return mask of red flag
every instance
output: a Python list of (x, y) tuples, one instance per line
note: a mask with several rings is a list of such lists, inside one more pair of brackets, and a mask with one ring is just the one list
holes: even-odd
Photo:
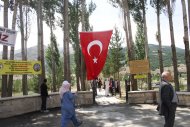
[(90, 80), (94, 79), (98, 76), (102, 69), (105, 63), (107, 55), (108, 48), (110, 40), (112, 34), (112, 30), (108, 30), (110, 31), (94, 32), (80, 32), (80, 40), (83, 56), (84, 54), (84, 58), (86, 65), (87, 75), (87, 79)]

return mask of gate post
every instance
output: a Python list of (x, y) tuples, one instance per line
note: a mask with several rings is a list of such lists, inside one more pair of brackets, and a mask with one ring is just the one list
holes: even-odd
[(128, 91), (130, 91), (130, 80), (129, 82), (126, 78), (125, 80), (125, 85), (126, 97), (126, 102), (128, 102)]
[(96, 88), (97, 89), (96, 83), (96, 79), (94, 79), (92, 83), (93, 96), (93, 104), (97, 103), (95, 101), (95, 97), (97, 94)]

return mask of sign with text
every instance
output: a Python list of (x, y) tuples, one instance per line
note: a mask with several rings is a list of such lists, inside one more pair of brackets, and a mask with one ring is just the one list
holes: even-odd
[(14, 30), (9, 29), (2, 27), (0, 27), (0, 44), (6, 45), (9, 46), (14, 46), (15, 45), (17, 32)]
[(139, 75), (135, 75), (134, 78), (135, 79), (140, 79), (147, 78), (147, 75), (143, 74), (137, 74)]
[(145, 74), (150, 72), (149, 65), (149, 61), (147, 60), (132, 60), (134, 61), (129, 61), (129, 64), (130, 74), (144, 74), (145, 72)]
[(21, 61), (17, 60), (0, 60), (0, 73), (1, 75), (12, 74), (21, 74), (19, 75), (26, 74), (40, 74), (42, 73), (41, 62), (39, 61), (23, 61), (19, 60)]

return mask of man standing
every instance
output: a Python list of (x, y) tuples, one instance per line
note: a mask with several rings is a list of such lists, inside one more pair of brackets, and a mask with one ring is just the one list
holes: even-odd
[(47, 108), (46, 107), (46, 103), (48, 95), (47, 84), (46, 85), (47, 79), (44, 79), (44, 81), (41, 85), (40, 87), (41, 95), (41, 101), (42, 99), (41, 108), (41, 112), (48, 112)]
[(162, 74), (162, 80), (160, 86), (159, 95), (160, 93), (160, 105), (159, 114), (164, 116), (165, 118), (165, 123), (164, 127), (172, 127), (174, 126), (175, 116), (176, 109), (178, 101), (177, 95), (175, 91), (174, 90), (173, 86), (168, 82), (173, 80), (173, 79), (171, 75), (171, 72), (169, 71), (164, 71)]

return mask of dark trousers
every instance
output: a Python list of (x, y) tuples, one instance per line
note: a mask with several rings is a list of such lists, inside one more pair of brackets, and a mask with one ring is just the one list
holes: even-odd
[(46, 105), (47, 97), (45, 96), (41, 96), (42, 103), (41, 104), (41, 110), (46, 110)]
[(168, 111), (164, 114), (165, 118), (165, 123), (164, 127), (173, 127), (174, 126), (175, 116), (175, 115), (177, 104), (172, 104), (172, 106), (168, 108)]

